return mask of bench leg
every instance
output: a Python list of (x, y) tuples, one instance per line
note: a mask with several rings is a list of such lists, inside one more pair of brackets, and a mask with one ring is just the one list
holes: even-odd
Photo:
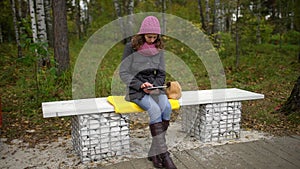
[(130, 145), (129, 128), (128, 117), (112, 112), (105, 113), (94, 114), (84, 115), (72, 116), (72, 139), (73, 147), (78, 155), (80, 156), (82, 162), (93, 161), (98, 161), (105, 158), (110, 157), (127, 154), (130, 149)]
[(241, 102), (227, 102), (223, 103), (209, 104), (202, 105), (184, 106), (181, 108), (182, 122), (182, 129), (186, 132), (200, 140), (204, 142), (210, 142), (215, 141), (228, 140), (240, 138), (240, 131), (241, 111), (242, 109)]

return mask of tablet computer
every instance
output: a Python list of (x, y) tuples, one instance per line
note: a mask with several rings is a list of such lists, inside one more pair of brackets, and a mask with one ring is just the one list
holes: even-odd
[(147, 90), (151, 90), (160, 89), (166, 88), (168, 86), (154, 86), (152, 87), (148, 87)]

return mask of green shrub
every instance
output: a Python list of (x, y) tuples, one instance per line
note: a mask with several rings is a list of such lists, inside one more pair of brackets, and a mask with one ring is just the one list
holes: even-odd
[(300, 32), (292, 30), (290, 31), (289, 31), (283, 35), (283, 39), (285, 43), (289, 44), (298, 45), (300, 44)]
[(234, 56), (235, 54), (235, 44), (233, 39), (230, 33), (220, 33), (221, 41), (220, 39), (221, 43), (221, 46), (218, 51), (220, 56), (223, 57), (227, 57)]

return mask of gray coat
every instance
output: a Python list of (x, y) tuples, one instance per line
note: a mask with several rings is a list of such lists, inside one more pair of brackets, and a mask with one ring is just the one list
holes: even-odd
[[(127, 89), (126, 100), (131, 101), (135, 99), (141, 99), (146, 93), (140, 88), (143, 83), (147, 82), (151, 83), (155, 86), (159, 86), (164, 85), (166, 76), (165, 69), (165, 62), (164, 57), (162, 49), (158, 54), (150, 56), (144, 56), (132, 48), (131, 43), (127, 43), (124, 50), (122, 61), (119, 74), (123, 82), (127, 85)], [(159, 92), (164, 93), (164, 91), (162, 90)]]

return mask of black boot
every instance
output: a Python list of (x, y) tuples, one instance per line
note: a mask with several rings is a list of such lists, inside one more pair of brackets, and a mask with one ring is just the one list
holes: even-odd
[[(160, 154), (160, 158), (161, 156), (163, 166), (167, 169), (177, 169), (177, 168), (174, 163), (170, 156), (170, 153), (169, 152), (165, 152), (165, 153)], [(164, 131), (165, 131), (164, 134), (165, 135), (168, 129), (169, 125), (169, 120), (163, 120), (162, 123), (163, 123)]]
[(157, 154), (155, 148), (156, 150), (155, 144), (154, 146), (155, 142), (155, 141), (152, 140), (151, 146), (149, 151), (148, 154), (148, 160), (151, 161), (152, 161), (154, 167), (159, 168), (163, 168), (162, 160), (161, 159), (159, 155)]
[[(165, 121), (163, 122), (157, 123), (150, 125), (151, 134), (153, 139), (152, 142), (153, 147), (155, 150), (155, 154), (159, 154), (160, 159), (161, 157), (163, 167), (164, 167), (167, 169), (177, 169), (170, 156), (168, 151), (167, 150), (166, 139), (165, 137), (166, 131), (169, 125), (169, 121)], [(154, 155), (150, 155), (151, 158)]]
[(155, 168), (163, 168), (162, 160), (161, 159), (159, 154), (160, 154), (166, 151), (167, 149), (167, 147), (165, 146), (161, 146), (165, 143), (164, 128), (163, 123), (156, 123), (150, 125), (150, 129), (152, 137), (152, 141), (150, 149), (148, 155), (148, 160), (152, 161)]
[(160, 154), (160, 158), (161, 156), (163, 166), (167, 169), (177, 169), (177, 168), (174, 163), (169, 154), (170, 154), (169, 152), (165, 152), (165, 153)]
[(169, 126), (169, 122), (171, 121), (168, 120), (164, 120), (162, 121), (164, 128), (165, 132), (166, 132)]

